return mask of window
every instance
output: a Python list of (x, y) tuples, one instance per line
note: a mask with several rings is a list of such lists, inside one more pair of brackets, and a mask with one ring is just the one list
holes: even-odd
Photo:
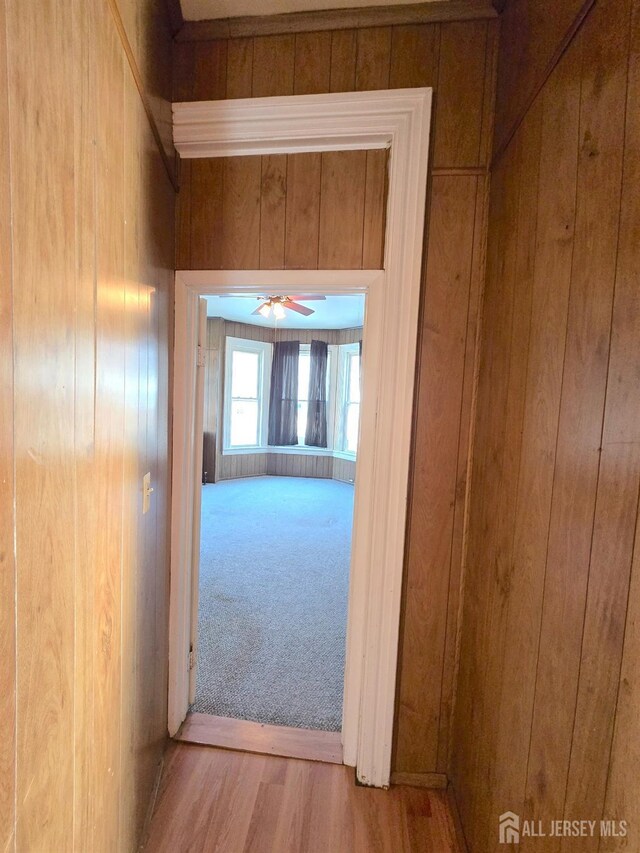
[[(267, 444), (269, 397), (272, 351), (272, 344), (227, 336), (226, 341), (223, 448), (225, 452), (240, 453), (262, 451), (274, 452)], [(299, 353), (297, 426), (298, 444), (284, 448), (276, 448), (275, 452), (295, 452), (335, 454), (354, 459), (357, 453), (360, 409), (360, 352), (358, 343), (343, 345), (330, 345), (328, 349), (327, 378), (327, 448), (308, 447), (305, 443), (308, 403), (310, 364), (310, 344), (301, 344)]]
[[(309, 344), (300, 344), (300, 351), (298, 369), (298, 418), (297, 422), (298, 436), (298, 444), (305, 446), (305, 438), (307, 421), (310, 368), (311, 361), (310, 356), (310, 350), (311, 348)], [(331, 397), (331, 377), (332, 355), (330, 346), (327, 361), (327, 393), (328, 409), (327, 415), (330, 419)], [(331, 432), (328, 426), (327, 435), (330, 436)]]
[(297, 420), (298, 438), (298, 445), (305, 445), (305, 438), (308, 408), (308, 398), (310, 367), (310, 347), (307, 345), (301, 345), (299, 358), (298, 371), (298, 416)]
[(228, 448), (255, 447), (261, 446), (265, 429), (264, 425), (268, 396), (265, 392), (265, 382), (268, 381), (266, 363), (269, 359), (271, 345), (262, 343), (228, 337), (226, 349), (225, 439), (224, 446)]
[(342, 450), (349, 453), (357, 453), (360, 406), (360, 363), (359, 344), (343, 346), (344, 356), (344, 392), (342, 401), (343, 405), (342, 416)]

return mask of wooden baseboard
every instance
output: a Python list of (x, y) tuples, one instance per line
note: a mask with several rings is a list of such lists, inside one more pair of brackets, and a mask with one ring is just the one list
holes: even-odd
[(434, 789), (443, 789), (447, 788), (448, 780), (446, 774), (433, 772), (425, 773), (416, 773), (394, 772), (391, 775), (391, 784)]
[(489, 19), (496, 18), (498, 14), (491, 0), (450, 0), (439, 2), (427, 2), (393, 6), (375, 6), (362, 8), (325, 10), (195, 21), (186, 21), (175, 35), (176, 41), (198, 41), (344, 29)]
[(340, 733), (271, 725), (198, 713), (193, 713), (188, 715), (185, 721), (176, 735), (175, 740), (226, 749), (337, 764), (343, 764), (343, 753)]
[(469, 853), (469, 849), (464, 832), (454, 788), (451, 782), (447, 787), (447, 798), (456, 833), (456, 837), (461, 853)]

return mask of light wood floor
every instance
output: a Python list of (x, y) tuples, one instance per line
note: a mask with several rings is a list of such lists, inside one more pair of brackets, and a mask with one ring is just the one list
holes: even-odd
[(173, 743), (169, 748), (155, 809), (144, 850), (148, 853), (196, 853), (214, 851), (221, 853), (399, 853), (406, 850), (427, 853), (459, 853), (445, 792), (398, 786), (387, 791), (355, 786), (353, 769), (338, 765), (223, 750), (183, 743)]

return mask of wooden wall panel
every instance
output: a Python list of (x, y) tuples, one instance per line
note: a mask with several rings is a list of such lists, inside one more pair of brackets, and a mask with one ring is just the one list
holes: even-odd
[[(612, 332), (610, 377), (614, 380), (607, 392), (603, 441), (603, 457), (608, 469), (607, 483), (613, 484), (614, 499), (607, 510), (607, 501), (600, 499), (597, 506), (605, 511), (598, 518), (598, 531), (612, 530), (611, 546), (619, 536), (620, 547), (603, 554), (604, 559), (615, 559), (618, 577), (624, 578), (626, 569), (624, 563), (631, 533), (634, 489), (638, 474), (638, 412), (637, 387), (640, 328), (640, 291), (638, 284), (640, 273), (640, 198), (637, 188), (640, 175), (640, 2), (634, 0), (627, 95), (622, 197), (620, 212), (620, 240), (618, 248)], [(604, 811), (605, 815), (628, 820), (630, 825), (629, 849), (640, 848), (640, 683), (640, 513), (636, 521), (622, 661), (617, 691), (616, 712)], [(622, 841), (613, 839), (602, 844), (603, 852), (624, 849)], [(620, 585), (614, 580), (618, 602), (620, 606)]]
[(497, 148), (502, 147), (515, 129), (516, 123), (521, 120), (531, 100), (544, 81), (545, 74), (557, 53), (563, 39), (571, 30), (582, 11), (593, 5), (593, 0), (538, 0), (534, 2), (507, 2), (501, 19), (502, 32), (509, 34), (500, 40), (498, 67), (498, 83), (496, 99), (495, 142)]
[[(562, 851), (636, 849), (638, 845), (637, 751), (629, 748), (637, 726), (630, 711), (638, 690), (637, 613), (631, 595), (640, 485), (638, 359), (639, 316), (637, 237), (640, 223), (635, 180), (638, 167), (638, 3), (627, 0), (611, 6), (597, 3), (547, 80), (497, 164), (492, 180), (487, 279), (470, 510), (452, 775), (470, 851), (498, 851), (498, 816), (507, 809), (541, 823), (581, 816), (630, 821), (629, 838), (524, 838), (519, 850)], [(513, 45), (519, 34), (507, 15), (503, 39)], [(538, 13), (534, 3), (519, 5), (523, 19)], [(514, 91), (531, 79), (536, 69), (526, 67)]]
[[(0, 834), (4, 850), (104, 851), (137, 848), (166, 735), (168, 544), (168, 349), (172, 278), (175, 198), (160, 130), (149, 107), (159, 90), (140, 91), (141, 65), (149, 81), (167, 72), (152, 69), (157, 4), (142, 4), (122, 22), (118, 8), (105, 0), (64, 3), (53, 0), (28, 11), (3, 1), (0, 7), (0, 29), (8, 47), (0, 62), (0, 170), (2, 215), (0, 225), (0, 314), (3, 380), (0, 393), (1, 463), (15, 472), (15, 505), (12, 495), (13, 475), (0, 468), (2, 502), (10, 495), (12, 509), (1, 512), (2, 603), (0, 641), (5, 662), (1, 672), (5, 731), (0, 759)], [(141, 517), (140, 474), (151, 469), (155, 492), (151, 513)], [(18, 433), (13, 451), (4, 431), (14, 418)], [(13, 632), (17, 629), (17, 670), (13, 670)]]
[(261, 165), (259, 258), (260, 268), (269, 269), (275, 269), (284, 268), (285, 258), (285, 229), (287, 190), (287, 155), (274, 155), (262, 158)]
[(387, 162), (386, 151), (370, 152), (335, 152), (272, 156), (190, 160), (182, 173), (181, 201), (177, 224), (177, 260), (182, 269), (304, 269), (325, 268), (360, 269), (366, 263), (378, 268), (382, 262), (385, 218)]
[(94, 464), (103, 474), (101, 486), (96, 494), (96, 516), (102, 520), (94, 529), (96, 562), (94, 596), (94, 678), (100, 687), (94, 694), (94, 717), (103, 721), (102, 730), (94, 745), (94, 820), (93, 843), (97, 849), (111, 849), (118, 844), (118, 809), (120, 774), (120, 703), (122, 576), (121, 546), (123, 531), (123, 456), (125, 363), (122, 342), (125, 338), (124, 250), (122, 215), (125, 197), (124, 172), (113, 170), (112, 161), (124, 163), (124, 125), (125, 62), (117, 33), (111, 24), (110, 13), (106, 8), (99, 11), (96, 38), (96, 95), (110, 120), (97, 120), (96, 204), (102, 215), (96, 220), (96, 373), (94, 441)]
[(322, 478), (332, 478), (333, 460), (331, 456), (324, 456), (285, 454), (279, 454), (269, 453), (267, 457), (267, 474), (278, 476), (288, 476)]
[(322, 155), (318, 153), (287, 155), (287, 188), (285, 238), (285, 269), (312, 269), (318, 267), (318, 248), (321, 193), (321, 169)]
[[(432, 187), (425, 297), (422, 310), (430, 319), (421, 338), (420, 365), (430, 365), (419, 385), (413, 466), (414, 487), (419, 489), (420, 501), (412, 501), (409, 525), (404, 614), (406, 629), (399, 680), (397, 763), (405, 772), (419, 773), (437, 765), (441, 689), (432, 690), (431, 685), (442, 681), (447, 614), (446, 606), (432, 612), (432, 602), (447, 602), (451, 563), (451, 551), (454, 511), (458, 492), (458, 459), (459, 425), (465, 363), (465, 348), (471, 288), (475, 206), (478, 177), (435, 177)], [(427, 647), (432, 650), (423, 667), (415, 667), (415, 661)], [(423, 571), (424, 564), (434, 566), (434, 572), (427, 574)], [(456, 388), (456, 393), (445, 393), (448, 387)]]
[[(350, 151), (346, 152), (323, 152), (322, 157), (322, 178), (321, 182), (318, 263), (319, 269), (362, 269), (367, 159), (367, 151)], [(381, 225), (383, 214), (382, 208), (378, 204), (376, 211), (378, 218), (377, 233), (382, 237)]]
[(334, 458), (333, 460), (332, 473), (332, 478), (338, 480), (351, 483), (355, 482), (356, 470), (357, 463), (346, 459)]
[(329, 92), (332, 42), (331, 32), (318, 32), (314, 33), (297, 33), (295, 39), (294, 94), (315, 94)]
[[(11, 215), (7, 57), (4, 51), (0, 57), (0, 655), (3, 661), (0, 696), (0, 711), (4, 725), (4, 733), (0, 743), (0, 846), (7, 851), (15, 850), (15, 767), (14, 763), (16, 727), (15, 702), (16, 657), (15, 634), (15, 568), (13, 542), (14, 514), (13, 431), (13, 373), (11, 245)], [(0, 33), (6, 33), (6, 13), (5, 0), (0, 0)]]
[[(423, 460), (451, 492), (452, 507), (424, 476), (413, 476), (411, 505), (417, 519), (431, 514), (432, 530), (448, 530), (437, 547), (423, 548), (416, 523), (408, 541), (411, 608), (402, 625), (403, 672), (399, 690), (401, 710), (395, 771), (428, 773), (446, 769), (454, 685), (459, 592), (465, 519), (469, 426), (473, 408), (477, 319), (484, 264), (487, 171), (492, 129), (497, 22), (470, 21), (421, 24), (227, 40), (176, 44), (176, 99), (188, 100), (222, 96), (219, 82), (209, 85), (203, 71), (206, 52), (226, 54), (226, 98), (309, 91), (349, 91), (411, 86), (434, 87), (434, 130), (427, 203), (427, 223), (437, 203), (448, 208), (439, 212), (453, 221), (451, 234), (438, 225), (425, 233), (425, 269), (431, 269), (432, 281), (424, 275), (420, 338), (439, 328), (442, 340), (431, 334), (431, 344), (445, 357), (450, 350), (455, 361), (455, 381), (444, 382), (425, 357), (417, 373), (418, 400), (413, 453), (420, 455), (420, 435), (428, 435), (436, 459)], [(377, 268), (383, 266), (384, 202), (386, 191), (386, 159), (384, 153), (368, 151), (364, 165), (354, 153), (288, 156), (286, 170), (284, 268), (316, 268), (320, 265)], [(207, 209), (219, 188), (208, 190), (191, 173), (180, 192), (180, 225), (192, 221), (190, 237), (179, 240), (178, 259), (188, 261), (190, 268), (210, 268), (210, 257), (185, 250), (187, 239), (192, 247), (202, 239), (193, 224), (197, 208)], [(275, 200), (273, 222), (262, 226), (265, 243), (260, 249), (260, 264), (281, 268), (281, 200)], [(272, 74), (274, 38), (283, 39), (278, 75)], [(263, 187), (262, 211), (270, 207), (273, 188)], [(446, 272), (446, 259), (454, 259), (460, 278)], [(265, 83), (265, 74), (280, 78)], [(438, 509), (429, 506), (435, 494)], [(449, 301), (449, 315), (441, 309)], [(435, 646), (425, 639), (436, 636)]]
[[(223, 264), (223, 214), (224, 161), (219, 159), (186, 161), (188, 165), (181, 174), (181, 198), (185, 192), (190, 203), (180, 205), (177, 235), (178, 241), (178, 262), (187, 264), (187, 268), (191, 268), (191, 257), (198, 257), (207, 268), (221, 268)], [(190, 200), (191, 186), (202, 188), (198, 203), (192, 204)]]
[(486, 22), (466, 22), (442, 27), (439, 58), (437, 120), (433, 155), (435, 164), (441, 166), (472, 167), (480, 162), (480, 148), (487, 48), (488, 26)]
[[(72, 134), (59, 134), (59, 126), (73, 127), (74, 108), (66, 93), (73, 88), (74, 45), (68, 29), (55, 28), (55, 8), (51, 5), (28, 14), (9, 3), (7, 14), (11, 164), (13, 313), (15, 517), (16, 591), (16, 807), (15, 848), (67, 850), (73, 834), (74, 501), (73, 418), (75, 358), (73, 337), (64, 332), (75, 308), (75, 256), (69, 236), (75, 232), (74, 186), (66, 177), (73, 173), (75, 151)], [(46, 193), (36, 182), (35, 176), (46, 171), (66, 180)], [(50, 364), (49, 371), (37, 369)]]

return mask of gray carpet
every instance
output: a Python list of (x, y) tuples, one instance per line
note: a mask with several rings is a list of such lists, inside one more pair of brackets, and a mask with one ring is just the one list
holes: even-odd
[(288, 477), (261, 477), (227, 481), (203, 487), (200, 579), (199, 644), (196, 699), (192, 711), (290, 726), (336, 731), (341, 728), (347, 601), (354, 486), (336, 481)]

